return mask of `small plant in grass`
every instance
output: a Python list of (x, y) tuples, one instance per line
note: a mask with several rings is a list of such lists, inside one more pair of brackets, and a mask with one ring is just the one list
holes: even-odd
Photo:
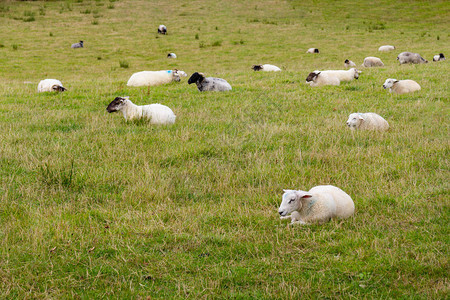
[(40, 7), (39, 9), (39, 13), (42, 17), (43, 16), (47, 13), (45, 13), (45, 8), (44, 7)]
[(50, 31), (49, 36), (52, 37), (53, 35), (52, 31), (51, 33)]
[(3, 43), (2, 45), (0, 42), (0, 48), (4, 48), (5, 47)]
[(73, 187), (75, 174), (74, 161), (72, 160), (69, 168), (55, 169), (57, 168), (52, 167), (47, 163), (40, 167), (39, 171), (42, 181), (47, 185), (57, 185), (65, 187)]
[(199, 44), (199, 48), (205, 48), (206, 47), (204, 43), (205, 42), (200, 42)]
[(128, 68), (129, 67), (129, 63), (126, 61), (119, 61), (119, 64), (121, 68)]
[(114, 9), (115, 8), (114, 4), (110, 4), (106, 7), (109, 9)]
[(199, 35), (197, 33), (195, 36), (196, 41), (197, 40), (199, 39)]
[(90, 23), (93, 25), (98, 25), (99, 24), (98, 20), (94, 20)]
[(221, 46), (222, 45), (222, 41), (216, 41), (212, 43), (213, 48), (214, 47)]
[(437, 36), (437, 40), (440, 40), (440, 38), (438, 34)]
[(13, 50), (18, 50), (18, 45), (17, 44), (13, 44), (12, 46)]
[(99, 56), (98, 55), (97, 60), (101, 60), (102, 58), (103, 57)]
[(90, 14), (91, 12), (91, 10), (89, 9), (87, 9), (79, 12), (82, 14)]

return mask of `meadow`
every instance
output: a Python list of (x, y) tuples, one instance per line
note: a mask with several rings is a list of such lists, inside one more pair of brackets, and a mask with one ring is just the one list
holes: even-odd
[[(448, 61), (433, 63), (432, 56), (441, 52), (450, 57), (450, 5), (448, 1), (332, 1), (328, 0), (278, 1), (233, 0), (223, 1), (66, 0), (62, 1), (0, 1), (0, 298), (5, 299), (182, 299), (392, 299), (445, 299), (449, 297), (449, 94)], [(280, 219), (277, 211), (284, 188), (307, 190), (323, 183), (340, 187), (353, 198), (357, 210), (352, 218), (305, 226), (294, 226)], [(125, 83), (134, 71), (176, 69), (227, 79), (234, 89), (228, 93), (200, 92), (184, 78), (178, 83), (148, 88), (128, 88)], [(159, 103), (169, 106), (178, 117), (174, 126), (152, 126), (146, 122), (126, 122), (121, 114), (108, 114), (105, 107), (117, 96), (128, 96), (136, 105)], [(381, 57), (386, 67), (362, 69), (360, 79), (337, 86), (310, 88), (304, 81), (311, 70), (343, 69), (344, 59), (351, 59), (359, 66), (367, 55)], [(377, 112), (390, 123), (388, 132), (351, 131), (344, 125), (350, 112)], [(423, 89), (413, 94), (393, 95), (381, 87), (386, 78), (414, 79)], [(62, 93), (37, 93), (37, 84), (44, 78), (58, 78), (69, 91)], [(399, 65), (395, 57), (402, 51), (418, 52), (430, 62), (419, 65)], [(253, 72), (252, 64), (271, 63), (284, 69), (278, 73)], [(397, 46), (393, 52), (377, 52), (379, 46), (389, 44)], [(166, 24), (169, 35), (157, 35), (158, 24)], [(70, 44), (84, 40), (84, 49), (70, 49)], [(320, 48), (320, 55), (305, 54), (309, 47)], [(178, 59), (166, 59), (168, 52), (177, 53)]]

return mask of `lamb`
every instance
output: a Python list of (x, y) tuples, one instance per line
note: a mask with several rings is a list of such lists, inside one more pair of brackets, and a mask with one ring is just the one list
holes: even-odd
[(262, 65), (253, 65), (252, 68), (255, 71), (265, 71), (267, 72), (272, 71), (276, 72), (281, 70), (280, 68), (274, 65), (269, 64), (266, 64)]
[(71, 45), (71, 48), (83, 48), (83, 41), (78, 42), (80, 43), (75, 43)]
[(444, 61), (445, 59), (445, 57), (443, 53), (439, 53), (441, 54), (436, 55), (433, 57), (433, 61), (437, 62), (438, 61)]
[(421, 89), (420, 85), (416, 82), (412, 80), (399, 80), (388, 78), (390, 79), (386, 79), (385, 83), (383, 84), (383, 88), (385, 89), (389, 88), (389, 91), (394, 93), (401, 94), (413, 92), (418, 91)]
[(155, 86), (169, 83), (173, 81), (179, 82), (181, 80), (180, 77), (185, 77), (188, 75), (183, 71), (175, 69), (173, 70), (151, 71), (143, 71), (132, 74), (127, 83), (127, 86), (132, 86), (136, 87), (143, 86)]
[(167, 58), (177, 58), (177, 55), (174, 53), (169, 53), (167, 56)]
[(321, 74), (327, 74), (335, 76), (341, 81), (339, 82), (351, 81), (354, 79), (358, 79), (361, 72), (355, 68), (351, 68), (351, 69), (344, 71), (346, 70), (331, 70), (321, 71)]
[(66, 88), (64, 88), (61, 82), (61, 81), (54, 79), (44, 79), (46, 80), (41, 80), (38, 85), (38, 92), (62, 92), (66, 91)]
[(394, 47), (396, 46), (388, 45), (383, 45), (385, 46), (380, 46), (378, 50), (379, 51), (384, 52), (386, 52), (397, 49)]
[(308, 53), (319, 53), (319, 49), (315, 48), (310, 48), (305, 52)]
[(366, 57), (362, 65), (364, 67), (380, 67), (384, 66), (384, 65), (380, 58), (374, 57)]
[(428, 61), (422, 57), (417, 53), (407, 52), (403, 52), (398, 55), (397, 60), (398, 60), (400, 64), (413, 63), (413, 64), (428, 63)]
[(316, 70), (316, 71), (310, 73), (306, 79), (306, 83), (313, 87), (327, 85), (340, 85), (340, 81), (338, 77), (334, 75), (325, 73), (323, 75), (321, 71)]
[(158, 33), (161, 34), (162, 34), (166, 35), (167, 33), (167, 29), (165, 25), (159, 25), (158, 29)]
[(320, 223), (326, 222), (333, 218), (337, 218), (344, 219), (348, 218), (354, 214), (355, 207), (353, 201), (349, 195), (339, 188), (331, 185), (322, 185), (311, 188), (308, 192), (300, 190), (284, 190), (284, 193), (282, 197), (282, 202), (278, 210), (281, 219), (291, 218), (291, 223), (303, 224)]
[(159, 104), (153, 104), (141, 106), (136, 105), (131, 102), (128, 97), (117, 97), (108, 105), (107, 109), (108, 113), (110, 113), (118, 111), (122, 111), (124, 117), (126, 121), (130, 120), (149, 119), (151, 124), (158, 124), (162, 125), (167, 124), (171, 124), (175, 123), (176, 117), (173, 112), (169, 107)]
[(344, 64), (345, 68), (354, 67), (356, 67), (356, 65), (353, 61), (346, 59), (344, 62)]
[(389, 129), (389, 124), (384, 118), (379, 115), (375, 113), (351, 113), (346, 123), (348, 127), (352, 130), (360, 129), (361, 130), (376, 130), (385, 131)]
[(225, 80), (220, 78), (210, 77), (205, 78), (203, 73), (194, 72), (196, 73), (192, 74), (188, 81), (188, 84), (191, 84), (195, 82), (197, 86), (199, 91), (227, 91), (232, 89), (231, 85)]

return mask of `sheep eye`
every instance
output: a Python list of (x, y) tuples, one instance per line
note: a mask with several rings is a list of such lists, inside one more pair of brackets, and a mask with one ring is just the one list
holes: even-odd
[(288, 203), (290, 204), (290, 203), (294, 202), (295, 199), (293, 198), (294, 199), (290, 199)]

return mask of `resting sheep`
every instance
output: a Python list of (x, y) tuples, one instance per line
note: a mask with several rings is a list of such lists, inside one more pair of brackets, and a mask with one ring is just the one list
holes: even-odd
[(152, 71), (143, 71), (132, 74), (130, 78), (127, 83), (127, 86), (139, 87), (140, 86), (155, 86), (169, 83), (173, 81), (179, 82), (181, 76), (185, 77), (188, 75), (184, 71), (180, 71), (176, 69), (172, 70)]
[(169, 53), (167, 56), (167, 58), (177, 58), (177, 55), (174, 53)]
[(389, 45), (383, 45), (385, 46), (380, 46), (378, 50), (378, 51), (385, 52), (391, 51), (396, 49), (395, 46)]
[(62, 92), (66, 91), (66, 88), (64, 88), (61, 82), (61, 81), (54, 79), (44, 79), (46, 80), (41, 80), (38, 85), (38, 92)]
[(375, 113), (351, 113), (346, 123), (348, 127), (352, 130), (360, 129), (361, 130), (379, 130), (384, 131), (389, 129), (389, 125), (387, 121), (379, 115)]
[(351, 81), (354, 79), (358, 79), (361, 72), (355, 68), (352, 68), (348, 70), (331, 70), (321, 71), (322, 76), (324, 74), (326, 74), (332, 76), (336, 76), (339, 80), (341, 82)]
[(166, 35), (167, 33), (167, 29), (165, 25), (159, 25), (158, 29), (158, 33), (161, 34), (162, 34)]
[(408, 63), (413, 64), (428, 63), (428, 61), (422, 57), (417, 53), (407, 52), (403, 52), (398, 55), (397, 60), (398, 60), (400, 64), (406, 64)]
[(315, 48), (310, 48), (305, 52), (308, 53), (319, 53), (319, 49)]
[(188, 84), (196, 83), (197, 86), (199, 91), (227, 91), (232, 89), (231, 85), (225, 80), (220, 78), (210, 77), (205, 78), (203, 73), (194, 72), (196, 73), (192, 74), (188, 81)]
[(253, 65), (252, 68), (255, 71), (265, 71), (267, 72), (272, 71), (276, 72), (281, 70), (280, 68), (274, 65), (269, 64), (266, 64), (262, 65)]
[(385, 89), (389, 88), (389, 91), (394, 93), (401, 94), (413, 92), (418, 91), (421, 89), (420, 85), (416, 82), (412, 80), (399, 80), (388, 78), (383, 85), (384, 90)]
[(362, 65), (364, 67), (380, 67), (384, 66), (384, 65), (380, 58), (374, 57), (366, 57)]
[(345, 68), (354, 67), (356, 67), (356, 65), (353, 61), (346, 59), (344, 62), (344, 64)]
[(148, 105), (140, 106), (134, 104), (126, 97), (117, 97), (108, 105), (107, 109), (108, 113), (110, 113), (118, 111), (122, 111), (124, 117), (126, 121), (130, 120), (149, 119), (151, 124), (174, 124), (176, 117), (173, 112), (169, 107), (159, 104), (152, 104)]
[(445, 57), (443, 53), (439, 53), (441, 54), (436, 55), (433, 57), (433, 61), (437, 62), (438, 61), (444, 61), (445, 59)]
[(81, 41), (78, 43), (73, 44), (72, 43), (71, 48), (83, 48), (83, 41)]
[(321, 71), (316, 70), (316, 71), (310, 73), (306, 79), (306, 83), (310, 85), (312, 87), (328, 85), (340, 85), (340, 81), (338, 77), (334, 75), (324, 73), (323, 75)]
[(353, 215), (355, 208), (354, 203), (350, 196), (342, 190), (332, 185), (324, 185), (314, 187), (307, 192), (300, 190), (284, 190), (284, 193), (282, 197), (282, 202), (278, 210), (281, 219), (291, 218), (291, 223), (303, 224), (320, 223), (326, 222), (333, 218), (345, 219)]

